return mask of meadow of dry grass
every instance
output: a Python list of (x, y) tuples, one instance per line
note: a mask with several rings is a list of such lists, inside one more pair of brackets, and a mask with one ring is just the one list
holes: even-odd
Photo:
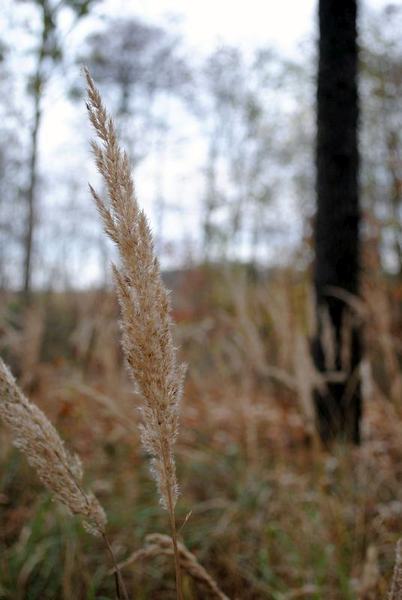
[[(7, 368), (0, 362), (0, 417), (8, 429), (0, 428), (0, 599), (81, 600), (122, 598), (194, 600), (198, 598), (243, 599), (375, 600), (386, 596), (391, 586), (396, 544), (402, 533), (402, 470), (401, 285), (381, 273), (376, 259), (366, 250), (362, 299), (351, 299), (364, 324), (366, 349), (362, 373), (364, 401), (363, 442), (359, 448), (340, 444), (324, 450), (314, 432), (313, 389), (322, 383), (310, 360), (309, 339), (314, 327), (309, 273), (291, 268), (262, 273), (242, 265), (209, 265), (166, 274), (166, 284), (174, 289), (172, 308), (160, 274), (147, 221), (136, 200), (127, 157), (121, 151), (98, 94), (88, 76), (88, 112), (100, 142), (93, 145), (96, 162), (107, 188), (108, 198), (103, 200), (91, 189), (107, 233), (117, 245), (120, 261), (114, 272), (118, 301), (111, 290), (62, 293), (36, 293), (29, 306), (17, 295), (4, 293), (0, 300), (0, 351), (25, 393), (20, 392)], [(390, 600), (402, 599), (400, 549)], [(183, 370), (180, 363), (189, 365), (180, 412), (181, 429), (177, 438)], [(81, 484), (82, 473), (74, 454), (83, 458), (86, 476)], [(147, 471), (150, 460), (158, 494)], [(68, 453), (51, 422), (68, 443)], [(39, 476), (39, 480), (23, 458), (24, 453)], [(117, 560), (122, 578), (115, 578)]]
[[(175, 335), (182, 359), (189, 364), (176, 457), (181, 494), (177, 507), (178, 534), (230, 599), (373, 599), (386, 597), (392, 574), (396, 542), (402, 532), (402, 422), (398, 363), (400, 359), (398, 311), (401, 299), (398, 286), (370, 272), (365, 289), (367, 357), (364, 372), (365, 411), (362, 447), (353, 449), (340, 445), (330, 454), (320, 449), (312, 438), (308, 407), (309, 387), (297, 366), (307, 360), (295, 338), (306, 339), (310, 319), (306, 277), (289, 271), (272, 273), (268, 279), (251, 277), (239, 269), (198, 268), (170, 276), (174, 302)], [(83, 458), (87, 480), (108, 514), (110, 539), (119, 562), (138, 552), (122, 571), (130, 595), (136, 598), (175, 598), (174, 572), (171, 557), (137, 551), (153, 542), (147, 535), (169, 533), (166, 515), (158, 504), (136, 425), (140, 418), (119, 345), (118, 308), (112, 292), (97, 292), (39, 295), (27, 313), (15, 296), (1, 298), (1, 351), (31, 399), (44, 410), (71, 448)], [(49, 496), (2, 428), (0, 450), (1, 471), (0, 506), (0, 598), (61, 599), (115, 598), (114, 582), (103, 543), (92, 537)], [(183, 585), (185, 599), (208, 597), (209, 590), (185, 571)]]

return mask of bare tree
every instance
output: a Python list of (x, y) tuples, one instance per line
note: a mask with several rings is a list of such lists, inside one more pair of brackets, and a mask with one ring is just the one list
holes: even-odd
[(400, 31), (402, 24), (402, 6), (391, 5), (379, 12), (369, 13), (364, 22), (361, 66), (362, 130), (360, 138), (362, 149), (362, 201), (365, 208), (378, 224), (378, 241), (385, 266), (391, 266), (400, 279), (402, 275), (402, 113), (400, 100), (402, 93), (402, 43), (400, 37)]
[(268, 222), (273, 202), (279, 196), (279, 175), (283, 166), (283, 133), (281, 129), (281, 121), (284, 116), (280, 101), (286, 80), (286, 68), (281, 59), (271, 49), (259, 48), (249, 60), (239, 49), (228, 46), (221, 46), (209, 57), (202, 72), (201, 88), (202, 107), (198, 109), (203, 131), (207, 139), (206, 181), (203, 208), (203, 239), (205, 259), (222, 259), (230, 253), (246, 255), (255, 260), (270, 243), (270, 234), (279, 229)]
[(62, 10), (66, 8), (73, 10), (76, 20), (87, 15), (91, 5), (95, 0), (63, 0), (59, 1), (45, 0), (31, 0), (38, 8), (40, 16), (40, 25), (39, 38), (34, 50), (35, 62), (34, 72), (29, 81), (28, 90), (32, 99), (32, 124), (30, 134), (29, 169), (28, 181), (25, 194), (27, 211), (23, 244), (24, 248), (23, 281), (23, 292), (25, 300), (29, 302), (31, 293), (32, 281), (32, 260), (35, 228), (37, 220), (38, 155), (38, 137), (43, 115), (43, 99), (45, 90), (52, 68), (62, 59), (63, 49), (59, 31), (57, 25), (58, 18)]
[(88, 65), (96, 80), (105, 86), (111, 97), (110, 101), (115, 104), (114, 111), (120, 123), (121, 134), (135, 164), (147, 155), (151, 135), (156, 129), (164, 129), (167, 123), (153, 114), (154, 104), (164, 96), (182, 96), (186, 94), (191, 77), (187, 63), (181, 52), (180, 41), (177, 37), (161, 27), (150, 25), (133, 18), (110, 19), (105, 28), (88, 36), (86, 43), (86, 49), (80, 59), (83, 63)]

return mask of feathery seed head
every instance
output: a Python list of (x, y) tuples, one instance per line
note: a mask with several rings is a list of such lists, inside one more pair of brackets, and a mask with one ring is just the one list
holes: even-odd
[(178, 408), (181, 396), (184, 371), (182, 366), (177, 364), (176, 350), (173, 344), (169, 297), (162, 281), (158, 260), (155, 256), (151, 231), (144, 213), (138, 206), (128, 158), (119, 146), (113, 121), (108, 115), (88, 70), (84, 70), (87, 83), (87, 110), (99, 141), (91, 143), (97, 167), (106, 185), (108, 196), (107, 200), (101, 199), (95, 190), (90, 186), (91, 193), (103, 222), (104, 230), (117, 246), (121, 265), (112, 267), (121, 311), (122, 345), (129, 371), (136, 384), (144, 402), (141, 435), (143, 446), (151, 456), (151, 472), (157, 484), (163, 507), (173, 510), (178, 494), (173, 449), (178, 430)]
[(0, 417), (11, 432), (15, 446), (25, 454), (29, 463), (36, 471), (41, 481), (54, 495), (61, 502), (69, 509), (71, 513), (80, 515), (84, 520), (84, 525), (89, 532), (95, 535), (100, 535), (105, 532), (106, 516), (98, 501), (92, 493), (85, 492), (81, 486), (81, 481), (83, 473), (81, 463), (78, 457), (68, 452), (56, 430), (41, 410), (34, 404), (27, 399), (17, 385), (10, 371), (0, 358)]

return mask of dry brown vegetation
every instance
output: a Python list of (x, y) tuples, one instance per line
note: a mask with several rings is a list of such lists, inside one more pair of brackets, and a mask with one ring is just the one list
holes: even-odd
[[(312, 325), (308, 274), (290, 269), (265, 274), (251, 273), (243, 266), (189, 268), (172, 278), (175, 340), (181, 359), (189, 365), (181, 414), (181, 431), (176, 444), (176, 461), (181, 493), (176, 512), (178, 535), (178, 553), (182, 568), (183, 597), (187, 600), (205, 597), (284, 600), (296, 598), (369, 600), (386, 597), (391, 585), (396, 543), (402, 532), (402, 446), (400, 285), (383, 276), (367, 251), (364, 296), (359, 307), (366, 329), (366, 356), (363, 368), (365, 405), (362, 446), (354, 449), (339, 444), (330, 454), (319, 447), (313, 428), (311, 393), (317, 383), (307, 348)], [(115, 206), (97, 202), (121, 253), (122, 265), (116, 273), (123, 322), (124, 352), (139, 388), (135, 393), (125, 369), (118, 328), (119, 310), (112, 291), (37, 295), (28, 311), (13, 294), (1, 298), (1, 351), (27, 394), (48, 415), (72, 450), (82, 457), (90, 486), (106, 511), (110, 536), (130, 598), (177, 598), (167, 517), (158, 505), (148, 473), (146, 452), (158, 461), (163, 454), (160, 435), (169, 441), (167, 467), (156, 464), (160, 493), (169, 509), (169, 490), (175, 490), (172, 459), (177, 425), (176, 403), (181, 376), (177, 371), (166, 300), (149, 242), (139, 247), (126, 241), (134, 230), (144, 240), (149, 234), (138, 207), (119, 207), (119, 193), (132, 194), (128, 165), (114, 147), (114, 159), (127, 188), (115, 181), (108, 182), (111, 203), (116, 189)], [(102, 541), (87, 536), (79, 524), (51, 499), (12, 445), (8, 431), (1, 429), (0, 548), (0, 598), (65, 599), (115, 598), (115, 585)], [(98, 165), (108, 179), (110, 130), (105, 132), (106, 149), (96, 150)], [(396, 566), (391, 598), (399, 598), (400, 557)], [(145, 422), (145, 444), (140, 445), (140, 422)], [(144, 362), (144, 353), (150, 346), (154, 355)], [(13, 390), (16, 399), (24, 405), (25, 398)], [(136, 409), (145, 401), (144, 417)], [(14, 385), (6, 370), (5, 384)], [(11, 395), (3, 388), (2, 401)], [(25, 453), (33, 453), (35, 440)], [(129, 227), (122, 217), (133, 219)]]
[[(370, 351), (365, 366), (365, 394), (364, 441), (360, 449), (336, 448), (331, 456), (311, 444), (310, 423), (302, 402), (305, 379), (298, 375), (290, 333), (298, 326), (300, 337), (306, 332), (307, 286), (302, 276), (289, 273), (272, 276), (268, 282), (246, 283), (244, 274), (230, 273), (237, 294), (245, 294), (248, 316), (239, 314), (239, 302), (214, 270), (201, 269), (182, 273), (174, 291), (177, 345), (184, 360), (189, 364), (177, 450), (181, 497), (177, 507), (179, 528), (191, 511), (182, 532), (188, 547), (230, 598), (376, 598), (385, 597), (392, 574), (395, 544), (400, 534), (402, 458), (400, 405), (392, 396), (398, 383), (394, 373), (400, 324), (392, 317), (399, 301), (399, 289), (379, 279), (381, 302), (374, 300), (367, 285), (367, 338)], [(41, 332), (36, 359), (30, 361), (30, 377), (24, 387), (83, 460), (88, 479), (107, 512), (114, 549), (119, 560), (124, 560), (143, 546), (146, 534), (167, 531), (165, 518), (155, 502), (155, 495), (139, 440), (137, 406), (119, 348), (118, 309), (111, 292), (36, 297)], [(2, 482), (0, 511), (2, 526), (1, 581), (3, 597), (49, 598), (113, 597), (114, 587), (102, 544), (92, 540), (50, 500), (1, 429)], [(129, 590), (140, 590), (136, 598), (175, 597), (171, 562), (161, 557), (132, 563), (122, 570)], [(22, 354), (29, 331), (20, 327), (19, 303), (12, 298), (2, 298), (2, 351), (20, 380), (24, 380)], [(185, 575), (185, 598), (203, 597), (203, 589)], [(388, 318), (376, 313), (387, 306)]]

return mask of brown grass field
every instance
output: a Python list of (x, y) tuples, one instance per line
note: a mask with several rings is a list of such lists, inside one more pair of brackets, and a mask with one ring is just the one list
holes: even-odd
[[(364, 372), (365, 407), (362, 446), (354, 449), (340, 445), (329, 454), (315, 443), (308, 411), (309, 385), (302, 340), (307, 340), (310, 315), (307, 277), (289, 271), (273, 273), (266, 280), (251, 278), (241, 269), (197, 268), (167, 278), (174, 289), (175, 338), (188, 368), (176, 456), (181, 492), (177, 507), (179, 535), (228, 597), (243, 599), (373, 599), (385, 597), (391, 580), (396, 544), (402, 530), (402, 421), (400, 401), (400, 323), (397, 318), (401, 291), (394, 283), (367, 275), (365, 308), (367, 357)], [(109, 533), (116, 557), (120, 562), (144, 546), (149, 533), (169, 533), (165, 511), (160, 507), (139, 440), (137, 401), (125, 368), (119, 342), (118, 309), (113, 293), (97, 291), (82, 293), (38, 295), (30, 310), (24, 312), (17, 297), (2, 297), (1, 324), (2, 353), (29, 397), (43, 409), (72, 449), (82, 457), (87, 479), (108, 514)], [(72, 517), (46, 492), (3, 428), (1, 430), (1, 513), (0, 598), (63, 599), (115, 598), (109, 558), (100, 540), (87, 535), (76, 517)], [(121, 571), (132, 598), (175, 598), (173, 561), (164, 555), (139, 558)], [(207, 590), (185, 572), (183, 584), (185, 599), (206, 598)]]

